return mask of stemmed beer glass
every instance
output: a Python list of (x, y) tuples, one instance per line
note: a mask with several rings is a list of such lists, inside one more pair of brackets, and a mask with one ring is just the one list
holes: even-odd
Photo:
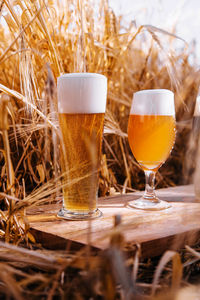
[(156, 195), (154, 190), (155, 174), (158, 169), (167, 159), (173, 147), (175, 138), (175, 122), (174, 94), (170, 90), (162, 89), (156, 89), (152, 90), (144, 90), (134, 93), (128, 124), (128, 138), (130, 147), (135, 158), (145, 173), (146, 186), (144, 195), (139, 199), (129, 202), (129, 206), (139, 209), (152, 210), (161, 210), (170, 207), (169, 203), (159, 199)]

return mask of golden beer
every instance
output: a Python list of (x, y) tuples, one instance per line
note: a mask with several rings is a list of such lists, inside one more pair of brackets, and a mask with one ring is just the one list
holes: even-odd
[(58, 79), (58, 104), (59, 122), (62, 135), (61, 156), (61, 165), (63, 174), (62, 178), (63, 194), (63, 208), (59, 211), (58, 216), (62, 218), (80, 220), (101, 216), (101, 212), (97, 208), (98, 174), (100, 163), (101, 147), (102, 141), (104, 117), (106, 105), (107, 91), (107, 78), (103, 75), (92, 73), (73, 73), (61, 75)]
[(129, 118), (128, 127), (128, 138), (130, 147), (134, 156), (143, 169), (153, 170), (155, 171), (165, 162), (169, 155), (173, 146), (175, 138), (175, 120), (174, 116), (166, 115), (137, 115), (131, 114)]
[(69, 114), (63, 113), (59, 115), (60, 126), (62, 133), (65, 153), (62, 153), (62, 164), (63, 170), (66, 174), (63, 181), (71, 183), (63, 188), (64, 206), (66, 210), (83, 213), (96, 210), (96, 202), (98, 183), (98, 171), (100, 160), (101, 149), (104, 117), (104, 113), (84, 114)]

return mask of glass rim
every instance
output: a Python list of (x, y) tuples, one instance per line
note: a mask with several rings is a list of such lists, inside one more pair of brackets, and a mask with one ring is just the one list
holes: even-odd
[(171, 90), (167, 89), (148, 89), (144, 90), (141, 90), (133, 93), (136, 94), (158, 94), (160, 93), (165, 94), (169, 94), (174, 95), (174, 94)]
[(84, 72), (80, 73), (82, 72), (78, 73), (79, 72), (75, 73), (65, 73), (59, 76), (58, 79), (61, 78), (70, 78), (68, 79), (73, 78), (92, 78), (107, 79), (107, 77), (105, 75), (97, 73), (90, 73)]

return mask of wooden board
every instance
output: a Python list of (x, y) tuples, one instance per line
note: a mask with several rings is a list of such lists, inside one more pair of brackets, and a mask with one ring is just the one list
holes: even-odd
[(109, 244), (110, 238), (113, 232), (114, 215), (121, 215), (122, 221), (120, 226), (126, 241), (127, 249), (133, 252), (137, 243), (141, 244), (143, 256), (148, 257), (162, 254), (166, 249), (178, 249), (186, 244), (194, 244), (199, 237), (200, 225), (200, 204), (194, 197), (193, 185), (171, 188), (158, 190), (157, 195), (162, 199), (171, 202), (172, 207), (166, 210), (160, 211), (144, 211), (135, 209), (131, 209), (127, 207), (128, 202), (138, 198), (141, 194), (141, 192), (132, 193), (99, 199), (99, 208), (103, 213), (103, 217), (90, 221), (70, 221), (58, 219), (56, 216), (61, 204), (55, 204), (43, 206), (35, 209), (31, 211), (28, 217), (32, 228), (43, 236), (40, 240), (44, 239), (44, 233), (50, 235), (47, 239), (50, 244), (54, 236), (54, 242), (58, 244), (66, 241), (70, 241), (76, 245), (85, 245), (89, 242), (95, 249), (105, 249)]

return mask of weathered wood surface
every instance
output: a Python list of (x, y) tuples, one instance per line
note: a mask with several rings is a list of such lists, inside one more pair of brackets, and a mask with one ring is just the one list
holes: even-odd
[[(139, 192), (99, 199), (99, 208), (103, 213), (103, 217), (90, 221), (70, 221), (58, 219), (56, 216), (61, 204), (56, 204), (48, 205), (32, 209), (28, 217), (30, 222), (31, 228), (37, 232), (40, 237), (40, 242), (43, 241), (47, 244), (53, 243), (58, 246), (60, 244), (69, 247), (66, 241), (71, 241), (71, 246), (79, 247), (81, 245), (86, 245), (89, 241), (94, 248), (103, 249), (109, 245), (110, 237), (113, 231), (113, 226), (114, 216), (120, 214), (122, 218), (122, 222), (118, 230), (121, 229), (127, 243), (127, 247), (130, 251), (134, 250), (134, 246), (137, 242), (141, 244), (143, 256), (148, 257), (162, 254), (166, 249), (178, 249), (186, 244), (194, 244), (199, 237), (200, 227), (200, 203), (194, 197), (193, 185), (188, 186), (182, 186), (171, 188), (158, 190), (157, 193), (160, 198), (171, 202), (172, 207), (166, 210), (160, 211), (144, 211), (135, 209), (131, 209), (127, 207), (128, 202), (139, 197), (142, 194)], [(90, 230), (91, 234), (89, 235), (88, 226), (91, 226)]]

